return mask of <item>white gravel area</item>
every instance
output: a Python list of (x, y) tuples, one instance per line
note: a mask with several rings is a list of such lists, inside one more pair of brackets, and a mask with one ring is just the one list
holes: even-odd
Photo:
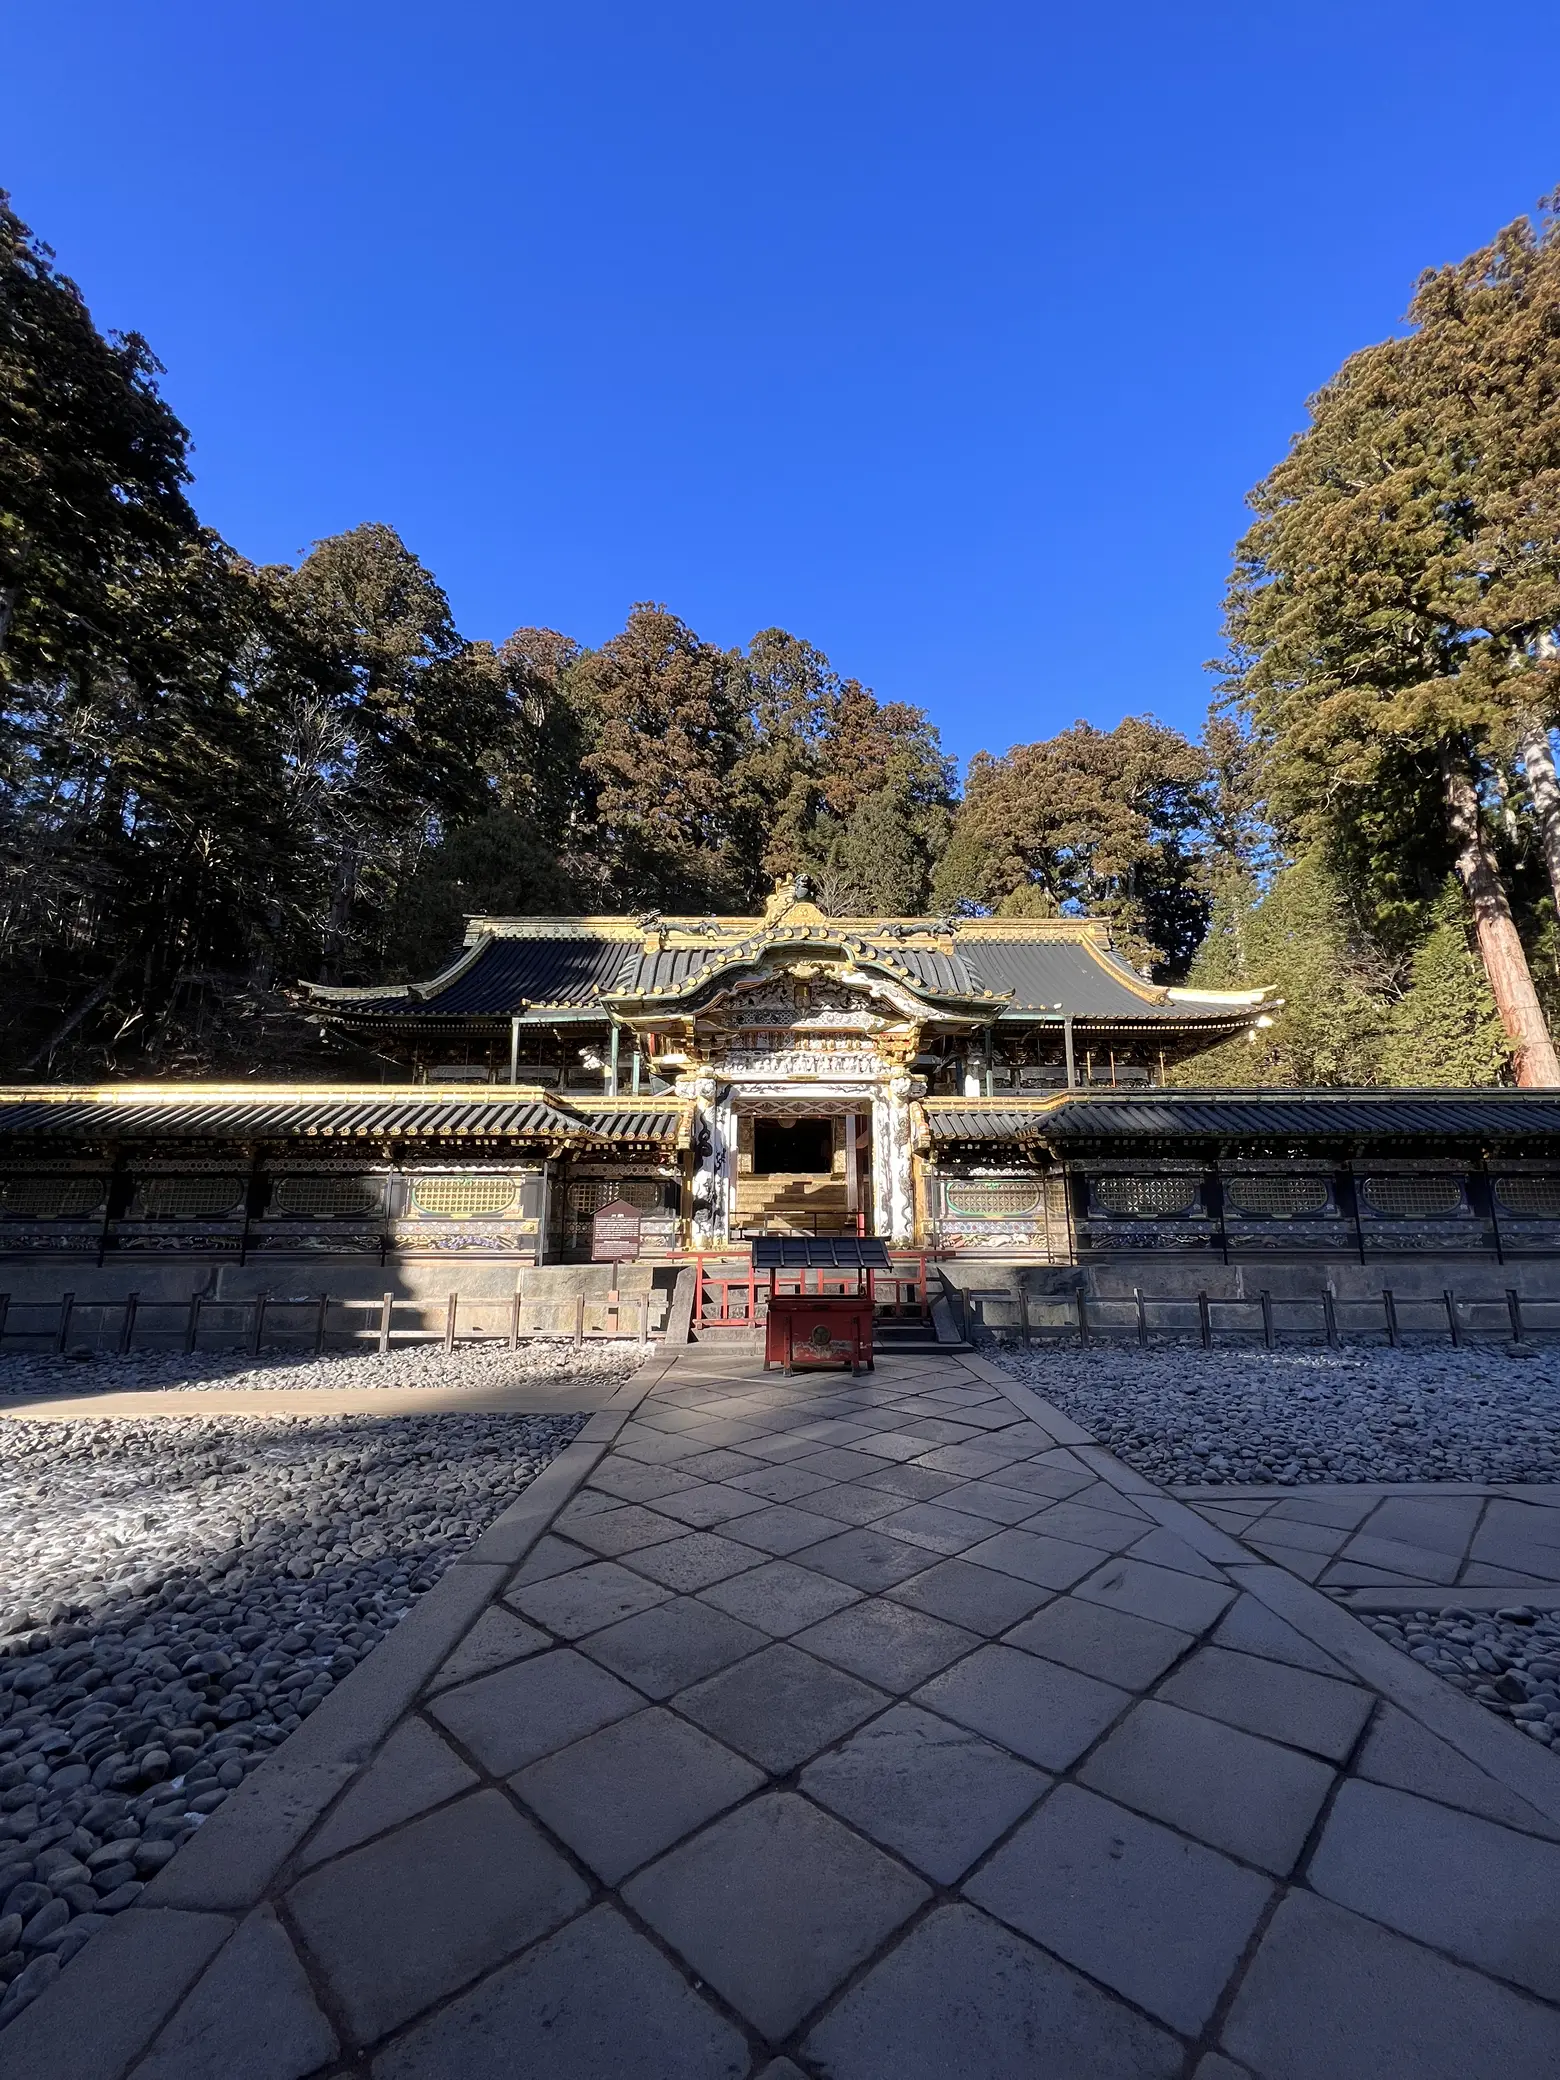
[(34, 1998), (94, 1931), (138, 1898), (144, 1882), (371, 1649), (583, 1424), (584, 1415), (299, 1413), (270, 1416), (0, 1422), (0, 1989), (0, 2026)]
[(463, 1344), (447, 1355), (441, 1345), (405, 1345), (387, 1352), (348, 1350), (317, 1355), (282, 1348), (259, 1353), (149, 1350), (118, 1354), (8, 1353), (0, 1357), (0, 1396), (45, 1391), (158, 1391), (236, 1389), (306, 1391), (322, 1388), (493, 1388), (518, 1384), (626, 1379), (657, 1346), (626, 1339), (602, 1339), (580, 1345), (551, 1340), (523, 1344), (513, 1353), (503, 1344)]
[(1493, 1346), (1455, 1350), (1275, 1351), (1128, 1348), (994, 1352), (996, 1363), (1049, 1399), (1137, 1470), (1168, 1485), (1451, 1481), (1520, 1482), (1560, 1480), (1560, 1351), (1519, 1356)]
[(1529, 1605), (1512, 1605), (1495, 1612), (1475, 1612), (1459, 1607), (1365, 1616), (1361, 1621), (1383, 1638), (1546, 1747), (1560, 1748), (1560, 1615)]

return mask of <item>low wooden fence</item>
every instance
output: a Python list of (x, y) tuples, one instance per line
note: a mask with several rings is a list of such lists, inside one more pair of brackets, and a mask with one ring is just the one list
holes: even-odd
[[(1265, 1289), (1251, 1296), (1154, 1294), (1136, 1288), (1130, 1296), (1030, 1296), (1019, 1290), (983, 1293), (951, 1289), (967, 1341), (1015, 1334), (1026, 1349), (1039, 1342), (1104, 1343), (1196, 1340), (1208, 1350), (1217, 1338), (1275, 1349), (1281, 1340), (1341, 1348), (1347, 1340), (1400, 1347), (1412, 1341), (1445, 1338), (1454, 1348), (1478, 1340), (1530, 1345), (1538, 1335), (1560, 1333), (1560, 1300), (1525, 1298), (1512, 1288), (1498, 1295), (1461, 1293), (1447, 1287), (1438, 1296), (1406, 1295), (1384, 1287), (1377, 1296), (1343, 1299), (1326, 1290), (1312, 1295), (1275, 1295)], [(995, 1301), (1014, 1311), (1017, 1322), (991, 1324), (985, 1308)]]
[(531, 1300), (524, 1295), (450, 1295), (435, 1301), (406, 1300), (388, 1292), (370, 1301), (328, 1295), (286, 1297), (264, 1291), (246, 1300), (197, 1295), (187, 1300), (153, 1300), (136, 1294), (104, 1300), (64, 1293), (57, 1302), (19, 1301), (0, 1293), (0, 1346), (24, 1344), (35, 1351), (129, 1351), (139, 1348), (225, 1349), (308, 1348), (319, 1354), (331, 1343), (372, 1343), (381, 1355), (400, 1345), (438, 1343), (449, 1353), (460, 1344), (502, 1343), (514, 1351), (524, 1342), (563, 1339), (580, 1348), (587, 1341), (625, 1339), (646, 1343), (660, 1332), (650, 1321), (655, 1293), (600, 1300), (581, 1294), (567, 1298)]

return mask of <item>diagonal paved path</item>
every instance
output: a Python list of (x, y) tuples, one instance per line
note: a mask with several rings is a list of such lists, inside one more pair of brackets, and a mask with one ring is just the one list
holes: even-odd
[(1493, 1608), (1503, 1603), (1560, 1604), (1560, 1484), (1460, 1482), (1178, 1489), (1177, 1493), (1210, 1523), (1237, 1536), (1258, 1553), (1319, 1586), (1354, 1608), (1400, 1608), (1428, 1599), (1432, 1606), (1462, 1601)]
[(797, 2080), (1173, 2080), (1487, 2080), (1560, 2070), (1560, 1763), (1399, 1655), (1309, 1586), (1132, 1473), (1029, 1391), (974, 1358), (886, 1359), (872, 1377), (784, 1378), (695, 1350), (642, 1374), (155, 1882), (0, 2038), (2, 2080), (324, 2080)]

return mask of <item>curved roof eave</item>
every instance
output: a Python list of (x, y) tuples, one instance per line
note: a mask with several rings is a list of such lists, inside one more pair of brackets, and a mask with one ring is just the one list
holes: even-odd
[(475, 965), (491, 942), (491, 935), (483, 934), (469, 943), (449, 966), (425, 982), (345, 987), (331, 986), (306, 982), (302, 985), (316, 1002), (331, 1004), (402, 1002), (421, 1004), (453, 983)]
[(1275, 1011), (1283, 1008), (1284, 1000), (1277, 995), (1277, 985), (1266, 985), (1250, 990), (1206, 990), (1171, 986), (1164, 992), (1170, 1002), (1192, 1006), (1206, 1006), (1212, 1009), (1264, 1009)]

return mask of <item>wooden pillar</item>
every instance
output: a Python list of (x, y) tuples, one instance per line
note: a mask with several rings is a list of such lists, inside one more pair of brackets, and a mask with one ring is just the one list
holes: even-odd
[(1067, 1087), (1070, 1089), (1076, 1086), (1076, 1071), (1073, 1018), (1071, 1014), (1065, 1014), (1063, 1020), (1064, 1052)]

